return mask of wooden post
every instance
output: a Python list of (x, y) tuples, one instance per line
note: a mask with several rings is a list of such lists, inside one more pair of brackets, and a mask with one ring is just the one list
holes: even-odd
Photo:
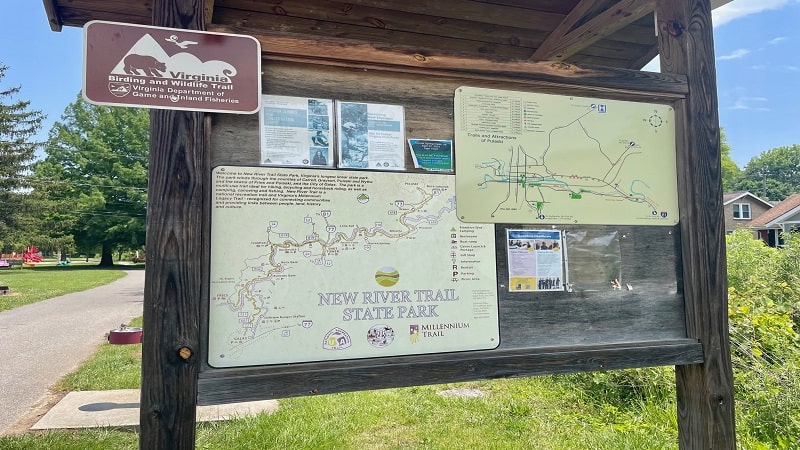
[(710, 0), (658, 0), (657, 9), (661, 70), (666, 73), (686, 75), (690, 91), (677, 110), (685, 125), (678, 133), (678, 171), (681, 241), (688, 336), (699, 340), (703, 344), (704, 363), (676, 367), (678, 406), (679, 444), (681, 449), (736, 449), (734, 413), (733, 380), (728, 329), (725, 241), (722, 196), (720, 139)]
[[(140, 449), (152, 450), (163, 449), (194, 449), (199, 346), (199, 312), (202, 295), (203, 262), (207, 261), (204, 237), (206, 232), (206, 184), (209, 173), (209, 159), (204, 141), (203, 113), (166, 110), (151, 110), (148, 197), (146, 275), (144, 297), (142, 374), (140, 421)], [(204, 29), (202, 0), (154, 0), (153, 5), (153, 25), (196, 30)]]

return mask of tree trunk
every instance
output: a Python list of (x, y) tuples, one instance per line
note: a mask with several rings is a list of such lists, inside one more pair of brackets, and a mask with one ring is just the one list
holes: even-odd
[(114, 265), (113, 261), (112, 248), (110, 244), (104, 242), (102, 245), (101, 255), (101, 259), (98, 266), (105, 267), (110, 267)]

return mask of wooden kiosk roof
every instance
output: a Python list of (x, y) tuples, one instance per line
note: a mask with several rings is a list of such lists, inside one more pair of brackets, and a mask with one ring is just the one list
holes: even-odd
[[(544, 60), (627, 69), (640, 69), (658, 54), (654, 12), (656, 0), (456, 0), (450, 1), (380, 0), (323, 1), (319, 0), (204, 0), (205, 21), (209, 31), (226, 31), (247, 34), (267, 41), (269, 37), (299, 35), (343, 48), (350, 44), (367, 42), (377, 47), (390, 45), (395, 51), (405, 51), (422, 60), (444, 54), (484, 59)], [(91, 19), (150, 25), (153, 13), (151, 0), (120, 1), (116, 0), (44, 0), (51, 29), (58, 31), (64, 26), (81, 27)], [(264, 46), (265, 53), (281, 50)], [(718, 0), (711, 3), (716, 6), (728, 1)]]

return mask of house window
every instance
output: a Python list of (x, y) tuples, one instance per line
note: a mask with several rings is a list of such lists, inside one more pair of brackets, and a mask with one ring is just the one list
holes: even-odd
[(751, 218), (750, 205), (747, 203), (733, 203), (733, 218), (735, 219), (750, 220)]

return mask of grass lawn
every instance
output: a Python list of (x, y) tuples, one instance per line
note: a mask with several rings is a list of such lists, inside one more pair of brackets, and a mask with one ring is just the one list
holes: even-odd
[(9, 286), (11, 292), (6, 295), (0, 295), (0, 312), (54, 297), (93, 288), (107, 284), (124, 276), (123, 270), (134, 270), (138, 266), (116, 266), (112, 268), (98, 268), (95, 262), (87, 264), (74, 263), (67, 266), (57, 266), (53, 263), (46, 263), (31, 267), (0, 269), (0, 285)]
[[(277, 412), (222, 422), (197, 424), (197, 449), (221, 450), (242, 449), (398, 449), (647, 449), (677, 449), (677, 429), (674, 404), (650, 409), (643, 418), (639, 409), (627, 412), (599, 405), (586, 398), (569, 376), (551, 376), (405, 388), (283, 399)], [(140, 377), (141, 345), (115, 345), (103, 344), (97, 354), (76, 371), (63, 379), (55, 388), (63, 391), (129, 388), (138, 388)], [(39, 432), (0, 438), (0, 449), (138, 449), (138, 435), (136, 431), (122, 429), (93, 429), (89, 430)], [(480, 394), (476, 396), (447, 396), (448, 391)], [(141, 326), (140, 318), (129, 325)]]
[[(624, 412), (604, 413), (600, 408), (583, 403), (568, 381), (553, 376), (451, 385), (426, 386), (297, 398), (281, 400), (278, 412), (222, 422), (198, 423), (196, 448), (212, 450), (251, 449), (373, 449), (380, 450), (431, 449), (525, 449), (614, 449), (677, 449), (677, 432), (672, 414), (662, 408), (653, 412), (656, 416), (634, 428), (616, 419), (631, 420)], [(138, 432), (119, 429), (95, 429), (75, 431), (52, 431), (0, 438), (0, 449), (135, 449), (138, 445)], [(449, 388), (480, 390), (484, 396), (471, 398), (449, 397), (439, 394)]]

